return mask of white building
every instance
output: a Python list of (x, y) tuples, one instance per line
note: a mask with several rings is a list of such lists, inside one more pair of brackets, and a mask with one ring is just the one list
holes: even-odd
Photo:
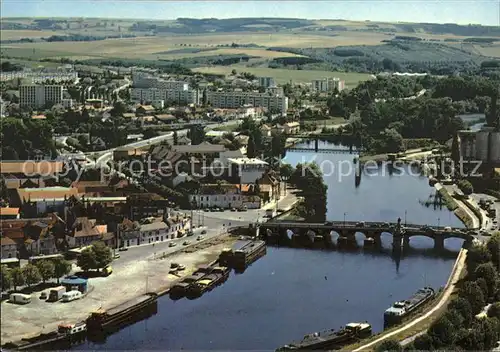
[(48, 105), (53, 105), (57, 104), (62, 103), (63, 97), (64, 87), (61, 85), (24, 85), (20, 87), (20, 105), (24, 107), (38, 108), (42, 108)]
[(265, 174), (269, 167), (269, 164), (266, 162), (257, 158), (250, 158), (245, 157), (241, 158), (227, 158), (229, 165), (230, 171), (233, 176), (239, 176), (239, 184), (253, 184)]
[(70, 81), (74, 82), (78, 80), (78, 73), (73, 71), (53, 71), (55, 72), (47, 71), (17, 71), (13, 72), (4, 72), (0, 73), (0, 81), (6, 81), (20, 78), (25, 79), (31, 79), (32, 83), (42, 83), (49, 80), (52, 80), (56, 82)]
[(263, 107), (270, 111), (276, 111), (285, 115), (288, 108), (288, 98), (282, 94), (274, 94), (268, 91), (263, 93), (244, 91), (207, 91), (206, 95), (208, 104), (215, 108), (228, 108), (233, 109), (241, 107), (247, 104), (250, 104), (255, 107)]
[(274, 79), (275, 78), (269, 77), (258, 77), (259, 86), (267, 88), (276, 86)]
[(173, 88), (169, 89), (147, 88), (130, 88), (130, 97), (131, 101), (135, 103), (146, 102), (159, 102), (157, 101), (170, 102), (175, 104), (184, 105), (194, 104), (196, 105), (200, 104), (201, 96), (199, 90), (188, 89), (187, 86), (180, 89), (175, 89)]
[(344, 81), (339, 79), (340, 78), (326, 78), (322, 79), (312, 80), (312, 88), (314, 91), (321, 92), (327, 92), (334, 91), (336, 87), (339, 92), (343, 90), (345, 87), (345, 83)]
[(249, 209), (258, 209), (261, 205), (261, 200), (259, 196), (255, 195), (247, 195), (242, 193), (238, 185), (230, 184), (225, 184), (221, 185), (204, 185), (199, 194), (191, 195), (191, 201), (196, 204), (197, 208), (209, 208), (216, 207), (226, 209), (246, 207)]
[(132, 75), (133, 87), (138, 88), (153, 88), (167, 90), (167, 89), (180, 90), (186, 90), (190, 88), (187, 82), (181, 81), (169, 80), (165, 80), (161, 78), (152, 76), (146, 73), (134, 72)]

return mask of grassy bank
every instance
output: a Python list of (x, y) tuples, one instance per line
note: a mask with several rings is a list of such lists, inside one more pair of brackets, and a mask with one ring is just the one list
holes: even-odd
[(462, 222), (467, 228), (473, 228), (474, 226), (473, 221), (469, 214), (467, 212), (460, 208), (457, 208), (454, 212), (454, 213)]
[(443, 186), (438, 192), (442, 198), (443, 201), (447, 207), (450, 211), (454, 211), (459, 207), (457, 202), (455, 200), (448, 192)]

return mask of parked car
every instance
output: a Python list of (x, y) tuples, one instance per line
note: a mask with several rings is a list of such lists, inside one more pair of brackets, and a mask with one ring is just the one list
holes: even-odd
[(201, 233), (202, 235), (207, 233), (207, 231), (206, 230), (202, 230)]
[(177, 268), (177, 270), (182, 271), (183, 269), (184, 271), (186, 267), (184, 266), (185, 265), (179, 264)]
[(119, 251), (128, 251), (128, 248), (126, 247), (121, 247), (120, 246)]
[(223, 212), (226, 211), (222, 208), (218, 208), (218, 212)]
[(170, 242), (169, 245), (169, 247), (175, 247), (177, 244), (174, 242)]
[(114, 255), (114, 258), (115, 260), (120, 258), (121, 257), (120, 254), (119, 255), (118, 253)]
[(42, 300), (46, 300), (48, 297), (47, 291), (43, 291), (40, 296), (39, 298)]
[(451, 227), (448, 226), (444, 228), (444, 231), (447, 232), (451, 232), (452, 231)]
[(208, 208), (204, 209), (205, 212), (209, 212), (212, 211)]
[(325, 224), (325, 226), (332, 226), (333, 224), (334, 223), (330, 221), (326, 221)]
[(197, 237), (197, 241), (203, 240), (204, 238), (204, 236), (200, 235)]
[(358, 222), (356, 225), (356, 226), (361, 227), (365, 227), (365, 223), (363, 220), (362, 222)]
[(231, 212), (236, 212), (237, 209), (235, 208), (231, 208)]
[(170, 269), (175, 269), (179, 267), (179, 264), (174, 262), (172, 262), (170, 266), (172, 268)]
[(189, 241), (185, 241), (184, 240), (183, 245), (188, 245), (191, 243)]

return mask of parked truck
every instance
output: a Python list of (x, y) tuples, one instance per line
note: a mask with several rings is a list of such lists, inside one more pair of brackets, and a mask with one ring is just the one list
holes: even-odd
[(50, 290), (48, 299), (46, 300), (49, 302), (55, 302), (60, 300), (61, 299), (62, 299), (64, 293), (66, 293), (66, 288), (63, 286), (58, 286), (60, 287), (56, 287)]

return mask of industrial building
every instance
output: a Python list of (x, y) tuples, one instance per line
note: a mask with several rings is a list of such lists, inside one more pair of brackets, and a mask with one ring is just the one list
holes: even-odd
[(22, 85), (19, 90), (20, 92), (20, 105), (23, 107), (42, 108), (48, 105), (53, 105), (58, 104), (63, 102), (63, 98), (64, 86), (60, 85)]
[(496, 165), (500, 165), (500, 131), (492, 127), (484, 127), (478, 131), (459, 131), (460, 152), (461, 160), (467, 161), (468, 160), (480, 161), (486, 163)]
[(345, 87), (345, 83), (344, 81), (339, 79), (340, 78), (323, 78), (325, 79), (320, 79), (312, 80), (312, 90), (319, 92), (330, 92), (335, 90), (335, 87), (339, 92), (342, 91)]

